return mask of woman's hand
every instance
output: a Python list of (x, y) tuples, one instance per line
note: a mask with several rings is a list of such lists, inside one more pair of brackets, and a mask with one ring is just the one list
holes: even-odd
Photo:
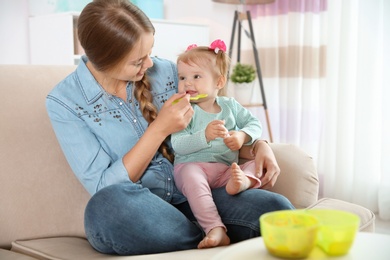
[[(184, 129), (190, 122), (194, 112), (192, 107), (189, 101), (190, 95), (185, 93), (177, 93), (167, 100), (159, 112), (157, 117), (153, 123), (157, 125), (159, 130), (163, 131), (164, 135), (167, 136), (173, 133)], [(180, 101), (174, 104), (173, 103), (176, 99), (181, 99)]]
[[(153, 157), (166, 137), (175, 132), (182, 130), (189, 124), (194, 112), (189, 102), (189, 96), (184, 93), (179, 94), (175, 94), (165, 102), (154, 121), (149, 126), (132, 149), (126, 153), (122, 160), (127, 170), (130, 179), (134, 182), (138, 181), (141, 178)], [(182, 100), (173, 105), (172, 102), (182, 97)]]
[(255, 159), (256, 174), (260, 179), (262, 183), (261, 189), (268, 189), (272, 188), (275, 184), (278, 177), (280, 173), (280, 169), (277, 162), (273, 152), (268, 143), (262, 140), (257, 140), (250, 146), (243, 146), (240, 152), (240, 157), (246, 159)]

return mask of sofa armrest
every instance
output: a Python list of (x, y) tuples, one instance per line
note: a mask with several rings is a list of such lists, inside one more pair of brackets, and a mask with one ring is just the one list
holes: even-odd
[(297, 208), (305, 208), (318, 201), (319, 184), (317, 172), (313, 159), (305, 152), (303, 150), (292, 144), (282, 144), (270, 143), (270, 144), (280, 168), (281, 172), (274, 186), (271, 191), (281, 194), (288, 198), (293, 205)]
[(359, 231), (366, 232), (375, 232), (375, 217), (374, 213), (370, 210), (362, 206), (344, 201), (336, 199), (328, 198), (323, 198), (319, 200), (314, 204), (309, 206), (308, 209), (331, 209), (340, 210), (352, 213), (360, 217)]

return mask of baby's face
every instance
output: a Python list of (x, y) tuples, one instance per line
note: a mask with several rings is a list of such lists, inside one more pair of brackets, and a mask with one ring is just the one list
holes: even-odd
[(201, 67), (193, 63), (189, 64), (179, 61), (177, 65), (178, 71), (179, 84), (178, 89), (179, 92), (185, 92), (189, 94), (193, 97), (199, 94), (207, 94), (209, 98), (214, 98), (217, 96), (219, 88), (218, 89), (217, 81), (211, 71), (207, 68)]

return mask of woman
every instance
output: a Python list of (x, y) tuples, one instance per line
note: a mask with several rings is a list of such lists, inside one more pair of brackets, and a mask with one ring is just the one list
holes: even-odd
[[(98, 0), (88, 4), (80, 14), (78, 28), (79, 40), (86, 53), (82, 58), (76, 70), (56, 86), (48, 95), (46, 105), (56, 136), (69, 163), (79, 180), (92, 196), (85, 210), (85, 228), (87, 239), (97, 251), (109, 254), (132, 255), (165, 252), (195, 248), (203, 237), (203, 232), (197, 225), (184, 196), (177, 190), (173, 180), (173, 157), (169, 137), (173, 133), (183, 129), (187, 126), (193, 114), (188, 95), (177, 92), (177, 74), (175, 64), (169, 61), (150, 57), (154, 41), (154, 27), (144, 13), (126, 0)], [(227, 194), (224, 188), (213, 190), (214, 199), (233, 243), (259, 235), (258, 219), (261, 214), (275, 210), (292, 208), (290, 202), (282, 196), (263, 190), (246, 191), (234, 197)], [(259, 172), (266, 171), (262, 179), (264, 189), (272, 187), (280, 171), (273, 154), (265, 142), (259, 141), (253, 147)], [(241, 150), (241, 157), (253, 159), (251, 146)], [(177, 104), (171, 104), (181, 98)]]

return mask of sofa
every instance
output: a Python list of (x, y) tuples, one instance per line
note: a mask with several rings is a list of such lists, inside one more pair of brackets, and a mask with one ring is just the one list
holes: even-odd
[[(45, 98), (49, 91), (62, 79), (74, 70), (76, 66), (20, 65), (0, 65), (0, 188), (0, 259), (153, 259), (210, 259), (226, 247), (199, 250), (195, 249), (168, 253), (123, 257), (100, 254), (91, 247), (85, 237), (83, 222), (84, 209), (90, 196), (73, 174), (62, 153), (51, 126), (45, 107)], [(318, 199), (319, 181), (312, 158), (303, 150), (293, 144), (270, 143), (281, 169), (281, 174), (272, 191), (285, 195), (296, 208), (328, 208), (339, 209), (355, 213), (360, 217), (360, 232), (373, 232), (375, 227), (375, 216), (370, 210), (358, 205), (330, 198)]]

